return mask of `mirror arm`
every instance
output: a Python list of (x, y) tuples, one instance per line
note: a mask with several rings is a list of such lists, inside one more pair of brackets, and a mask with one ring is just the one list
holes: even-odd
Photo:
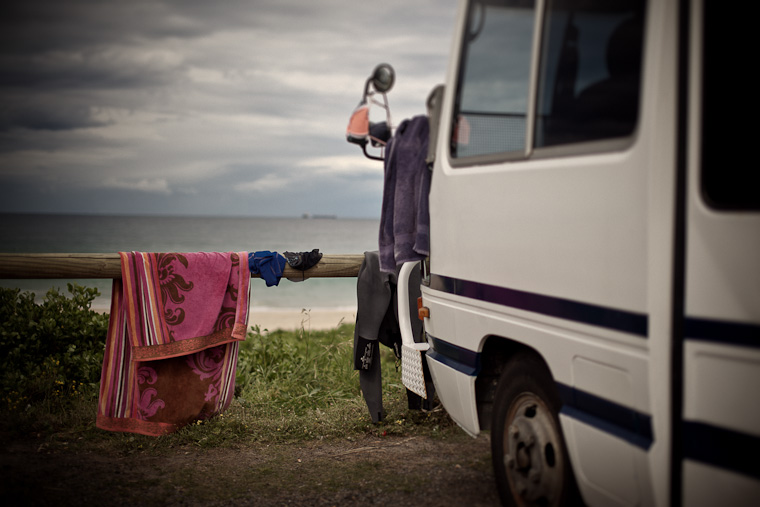
[(370, 93), (370, 86), (372, 82), (372, 77), (370, 76), (366, 81), (363, 96), (363, 100), (366, 101)]
[(367, 143), (365, 143), (362, 147), (363, 152), (365, 156), (369, 159), (373, 160), (384, 161), (384, 157), (381, 157), (370, 154), (367, 150)]

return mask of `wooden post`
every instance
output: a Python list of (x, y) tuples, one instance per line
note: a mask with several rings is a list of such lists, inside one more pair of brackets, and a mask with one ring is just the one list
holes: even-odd
[[(114, 253), (103, 254), (91, 253), (0, 253), (0, 279), (38, 279), (79, 278), (88, 279), (101, 278), (112, 279), (121, 278), (120, 260), (118, 254)], [(310, 278), (356, 277), (364, 257), (362, 254), (324, 254), (320, 262), (315, 266), (305, 272), (298, 271), (286, 265), (282, 277), (295, 279)]]

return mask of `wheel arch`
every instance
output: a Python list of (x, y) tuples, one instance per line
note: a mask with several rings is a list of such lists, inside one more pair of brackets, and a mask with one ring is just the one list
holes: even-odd
[[(567, 446), (559, 415), (562, 405), (559, 389), (548, 363), (539, 351), (521, 342), (495, 335), (488, 335), (484, 341), (481, 351), (481, 368), (476, 379), (476, 404), (481, 430), (491, 430), (492, 460), (500, 496), (503, 505), (513, 505), (518, 497), (530, 498), (533, 494), (545, 499), (556, 499), (550, 505), (584, 505), (575, 477), (574, 468)], [(527, 409), (522, 420), (539, 421), (527, 425), (510, 421), (510, 412), (514, 406), (509, 400), (523, 400), (527, 398), (532, 406), (532, 416)], [(539, 442), (538, 452), (528, 450), (532, 458), (522, 465), (513, 451), (531, 448), (534, 442)], [(518, 460), (516, 469), (507, 459), (511, 456)], [(508, 427), (511, 451), (507, 452), (507, 429)], [(537, 406), (545, 407), (536, 411)]]
[(541, 361), (550, 375), (554, 378), (548, 364), (537, 350), (525, 344), (500, 335), (487, 335), (484, 340), (480, 356), (481, 360), (480, 369), (475, 381), (476, 407), (481, 431), (491, 430), (494, 398), (498, 383), (508, 359), (518, 354), (528, 354)]

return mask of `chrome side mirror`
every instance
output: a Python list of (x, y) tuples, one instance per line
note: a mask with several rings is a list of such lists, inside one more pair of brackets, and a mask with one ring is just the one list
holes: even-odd
[(426, 161), (429, 167), (432, 168), (435, 161), (438, 137), (440, 126), (440, 120), (445, 88), (443, 84), (438, 84), (430, 93), (426, 102), (428, 118), (429, 118), (429, 138), (428, 151)]
[[(381, 63), (375, 67), (370, 77), (366, 80), (362, 99), (352, 114), (346, 132), (347, 141), (361, 146), (366, 157), (375, 160), (384, 160), (384, 148), (392, 134), (390, 110), (386, 94), (392, 88), (395, 81), (395, 73), (392, 67), (386, 63)], [(386, 121), (374, 123), (370, 121), (369, 112), (372, 103), (384, 109), (386, 113)], [(380, 155), (373, 155), (367, 152), (367, 143), (371, 143), (373, 147), (380, 148)], [(381, 95), (382, 102), (376, 99), (374, 95)]]
[(395, 73), (393, 68), (387, 63), (382, 63), (376, 66), (370, 79), (375, 90), (381, 93), (386, 93), (391, 90), (395, 81)]

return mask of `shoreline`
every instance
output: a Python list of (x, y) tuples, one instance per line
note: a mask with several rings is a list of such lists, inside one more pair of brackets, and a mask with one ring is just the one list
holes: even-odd
[(279, 329), (291, 331), (300, 329), (309, 330), (326, 330), (333, 329), (344, 323), (355, 323), (357, 312), (355, 308), (314, 308), (310, 309), (292, 308), (250, 307), (248, 327), (257, 325), (263, 330), (273, 331)]
[[(301, 329), (307, 330), (326, 330), (333, 329), (344, 323), (354, 324), (356, 317), (357, 309), (353, 307), (332, 307), (304, 309), (300, 308), (283, 308), (250, 306), (248, 323), (249, 327), (258, 325), (261, 330), (275, 331), (279, 329), (289, 331)], [(93, 305), (90, 309), (98, 313), (109, 313), (111, 308), (101, 305)]]

